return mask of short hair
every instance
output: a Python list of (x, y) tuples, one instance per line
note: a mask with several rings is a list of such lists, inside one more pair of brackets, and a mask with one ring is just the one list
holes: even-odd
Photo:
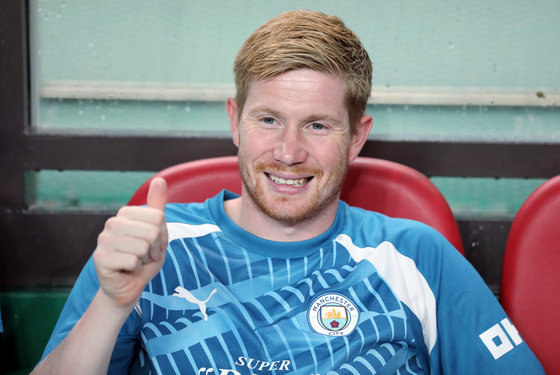
[(340, 18), (313, 11), (291, 11), (275, 17), (253, 32), (240, 49), (234, 64), (236, 91), (236, 98), (240, 114), (244, 106), (251, 84), (257, 80), (271, 78), (292, 70), (309, 69), (341, 77), (345, 83), (346, 104), (352, 129), (365, 112), (368, 99), (371, 93), (372, 64), (367, 52), (355, 33), (346, 26)]

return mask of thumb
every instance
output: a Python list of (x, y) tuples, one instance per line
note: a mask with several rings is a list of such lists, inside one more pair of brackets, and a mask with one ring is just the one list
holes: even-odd
[(147, 206), (153, 208), (160, 209), (158, 210), (164, 211), (167, 200), (167, 184), (165, 180), (160, 177), (156, 177), (151, 181), (148, 192), (147, 197)]

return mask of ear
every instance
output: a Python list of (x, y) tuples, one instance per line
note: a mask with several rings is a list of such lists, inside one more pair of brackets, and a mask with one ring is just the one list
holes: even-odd
[(233, 141), (236, 146), (239, 147), (239, 119), (238, 106), (236, 100), (233, 98), (228, 98), (226, 102), (226, 110), (228, 114), (232, 136)]
[(349, 162), (353, 161), (359, 154), (365, 143), (370, 132), (372, 127), (373, 121), (372, 117), (369, 115), (363, 115), (356, 125), (354, 133), (352, 134), (352, 138), (349, 153)]

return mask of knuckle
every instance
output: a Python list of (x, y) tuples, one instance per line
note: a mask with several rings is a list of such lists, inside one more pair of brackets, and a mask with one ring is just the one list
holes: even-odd
[(140, 241), (139, 246), (138, 244), (139, 253), (142, 257), (143, 256), (149, 252), (150, 247), (150, 243), (146, 241)]
[(93, 255), (93, 259), (94, 263), (96, 266), (97, 267), (103, 266), (106, 262), (106, 253), (102, 248), (98, 248), (94, 253)]
[(155, 243), (153, 242), (157, 241), (160, 236), (160, 232), (158, 228), (156, 227), (150, 227), (147, 231), (146, 229), (146, 234), (147, 238), (150, 243)]
[(116, 214), (117, 218), (119, 216), (127, 215), (126, 214), (128, 210), (128, 207), (126, 206), (121, 207), (117, 212), (117, 216)]
[(131, 256), (127, 258), (125, 267), (127, 268), (125, 269), (132, 270), (137, 269), (139, 266), (140, 260), (138, 257), (134, 256)]
[(103, 244), (107, 242), (108, 240), (109, 235), (105, 230), (98, 235), (97, 242), (99, 244)]
[(154, 224), (155, 223), (159, 225), (165, 222), (165, 216), (163, 212), (159, 210), (153, 210), (153, 214), (152, 216), (154, 220)]
[(101, 259), (100, 251), (98, 250), (93, 253), (93, 260), (95, 264), (98, 264)]
[(111, 230), (115, 228), (118, 224), (118, 220), (119, 221), (117, 217), (110, 217), (105, 223), (104, 229), (107, 230)]

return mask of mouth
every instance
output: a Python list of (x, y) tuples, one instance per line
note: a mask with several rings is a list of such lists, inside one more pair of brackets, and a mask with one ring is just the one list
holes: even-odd
[(300, 178), (296, 179), (292, 179), (284, 178), (273, 175), (269, 173), (265, 173), (270, 180), (276, 184), (281, 185), (288, 185), (296, 187), (300, 187), (303, 186), (310, 181), (313, 177)]

